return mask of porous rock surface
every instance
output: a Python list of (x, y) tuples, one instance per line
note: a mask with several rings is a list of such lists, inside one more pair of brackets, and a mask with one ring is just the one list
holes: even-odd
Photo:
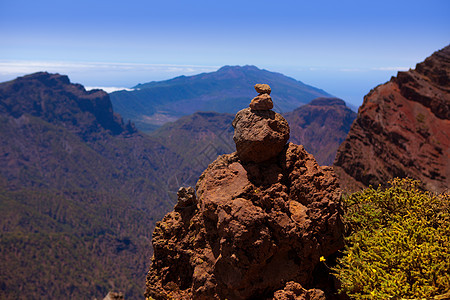
[(442, 192), (449, 189), (450, 179), (450, 45), (428, 57), (424, 62), (417, 64), (416, 69), (405, 72), (400, 72), (388, 82), (373, 89), (369, 94), (365, 96), (363, 104), (359, 109), (357, 118), (354, 122), (346, 139), (339, 147), (334, 163), (334, 169), (338, 173), (341, 183), (346, 190), (354, 190), (370, 185), (386, 185), (388, 181), (396, 177), (408, 177), (420, 180), (425, 189), (435, 192)]
[(241, 299), (285, 299), (280, 296), (285, 292), (292, 293), (296, 291), (284, 291), (286, 282), (292, 281), (310, 289), (313, 281), (313, 271), (321, 256), (329, 256), (343, 246), (342, 236), (343, 228), (340, 218), (339, 204), (340, 192), (335, 175), (330, 167), (320, 167), (312, 156), (305, 151), (303, 147), (289, 143), (276, 160), (261, 163), (243, 162), (235, 153), (221, 156), (202, 174), (196, 186), (197, 198), (193, 193), (190, 201), (192, 205), (170, 212), (157, 224), (153, 237), (154, 256), (148, 277), (146, 295), (158, 299)]
[(313, 289), (307, 290), (298, 283), (294, 282), (288, 282), (283, 290), (278, 290), (280, 291), (275, 292), (273, 299), (276, 300), (326, 300), (326, 296), (325, 296), (324, 292), (318, 289)]
[[(322, 256), (331, 256), (343, 246), (343, 225), (340, 218), (340, 201), (341, 193), (333, 168), (319, 166), (313, 156), (307, 153), (303, 147), (290, 143), (286, 145), (289, 129), (287, 122), (272, 111), (267, 111), (265, 116), (252, 111), (248, 108), (238, 112), (233, 123), (240, 142), (251, 138), (251, 145), (257, 144), (252, 137), (262, 135), (260, 148), (253, 148), (253, 156), (247, 157), (238, 151), (220, 156), (204, 171), (196, 184), (196, 188), (180, 188), (174, 211), (167, 214), (161, 222), (157, 223), (152, 240), (154, 251), (151, 267), (147, 277), (146, 297), (159, 299), (325, 299), (322, 291), (314, 288), (314, 271)], [(277, 146), (268, 139), (274, 133), (285, 132), (284, 136)]]
[(237, 153), (241, 160), (246, 161), (261, 162), (277, 156), (282, 150), (289, 138), (289, 126), (286, 120), (279, 114), (271, 110), (253, 110), (249, 107), (238, 112), (232, 124), (235, 129), (233, 139), (236, 145)]
[(266, 94), (270, 95), (271, 91), (271, 89), (269, 85), (267, 84), (255, 84), (254, 88), (255, 88), (256, 91), (260, 94)]
[(269, 110), (273, 108), (273, 102), (271, 97), (267, 94), (261, 94), (254, 98), (253, 98), (249, 106), (252, 110)]

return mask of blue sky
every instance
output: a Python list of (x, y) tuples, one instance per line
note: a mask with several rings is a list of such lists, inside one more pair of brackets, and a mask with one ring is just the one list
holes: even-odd
[(252, 65), (282, 73), (325, 90), (355, 105), (362, 103), (363, 96), (372, 88), (387, 81), (399, 70), (411, 68), (434, 52), (450, 44), (450, 0), (406, 1), (298, 1), (252, 1), (236, 0), (220, 1), (207, 0), (177, 1), (173, 0), (157, 1), (146, 0), (108, 1), (0, 0), (0, 82), (39, 70), (68, 74), (72, 81), (89, 86), (111, 86), (130, 87), (143, 82), (166, 79), (176, 76), (213, 71), (224, 65)]

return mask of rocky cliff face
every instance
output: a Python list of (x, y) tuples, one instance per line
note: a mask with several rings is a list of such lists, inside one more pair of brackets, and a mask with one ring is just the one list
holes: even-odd
[(319, 263), (321, 255), (326, 257), (336, 252), (343, 244), (342, 236), (343, 230), (339, 212), (340, 191), (336, 177), (330, 167), (320, 167), (312, 156), (305, 151), (303, 147), (286, 142), (289, 136), (289, 128), (285, 119), (262, 104), (263, 110), (249, 108), (239, 112), (233, 122), (237, 152), (220, 156), (203, 172), (195, 188), (180, 188), (178, 195), (178, 202), (173, 211), (169, 213), (157, 224), (153, 237), (154, 254), (148, 275), (146, 296), (158, 299), (303, 299), (309, 297), (324, 299), (324, 293), (315, 287), (313, 271)]
[(428, 57), (424, 62), (417, 64), (416, 69), (405, 72), (400, 72), (388, 82), (375, 88), (365, 97), (362, 105), (346, 139), (339, 148), (334, 164), (335, 169), (340, 176), (342, 184), (351, 190), (363, 186), (383, 184), (395, 177), (409, 177), (421, 180), (426, 189), (437, 192), (448, 190), (450, 179), (450, 72), (450, 45)]
[(46, 72), (40, 72), (17, 78), (18, 79), (0, 84), (0, 113), (9, 115), (17, 119), (24, 114), (29, 114), (54, 124), (63, 125), (73, 131), (81, 132), (86, 135), (99, 130), (107, 130), (114, 134), (119, 134), (126, 130), (136, 131), (129, 124), (127, 129), (122, 122), (120, 116), (114, 115), (111, 102), (107, 93), (101, 90), (86, 91), (82, 85), (78, 84), (72, 84), (67, 76), (56, 74), (50, 74)]

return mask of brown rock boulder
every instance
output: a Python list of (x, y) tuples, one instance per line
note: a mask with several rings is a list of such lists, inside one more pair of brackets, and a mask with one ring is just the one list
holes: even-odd
[(178, 210), (170, 212), (156, 226), (153, 237), (154, 254), (147, 280), (146, 296), (158, 299), (265, 299), (277, 293), (280, 299), (287, 294), (297, 296), (306, 295), (312, 299), (312, 295), (319, 295), (321, 291), (306, 291), (302, 287), (313, 288), (313, 271), (322, 256), (330, 256), (343, 246), (343, 229), (339, 211), (340, 191), (336, 178), (331, 168), (319, 166), (313, 157), (304, 150), (303, 146), (287, 144), (275, 159), (259, 163), (242, 161), (236, 153), (221, 156), (209, 166), (201, 176), (196, 187), (197, 194), (196, 201), (188, 191), (180, 193), (181, 201), (190, 205), (180, 205)]
[(441, 192), (449, 189), (450, 177), (450, 46), (447, 46), (417, 65), (415, 70), (400, 72), (388, 82), (373, 89), (364, 99), (363, 105), (359, 108), (358, 117), (354, 122), (346, 139), (339, 147), (334, 164), (335, 169), (341, 179), (341, 183), (347, 190), (351, 190), (370, 185), (386, 185), (388, 181), (396, 177), (408, 177), (420, 180), (426, 189), (435, 192)]
[(313, 289), (307, 290), (298, 283), (294, 282), (288, 282), (285, 288), (274, 293), (273, 300), (326, 300), (326, 296), (325, 296), (324, 292), (318, 289)]
[(270, 95), (271, 91), (271, 89), (269, 85), (267, 84), (256, 84), (254, 87), (256, 91), (260, 94), (266, 94)]
[(177, 195), (177, 199), (178, 199), (177, 203), (174, 208), (175, 211), (181, 211), (188, 207), (192, 206), (196, 204), (196, 199), (195, 192), (194, 188), (190, 187), (186, 188), (182, 187), (178, 190)]
[(102, 299), (105, 300), (123, 300), (125, 299), (123, 293), (121, 292), (114, 292), (110, 291), (105, 298)]
[(282, 150), (289, 138), (289, 126), (287, 122), (281, 115), (270, 110), (262, 111), (247, 108), (238, 112), (232, 124), (235, 129), (234, 137), (233, 138), (236, 144), (237, 153), (240, 159), (244, 161), (261, 162), (272, 158), (278, 155)]
[(261, 94), (254, 98), (253, 98), (249, 106), (252, 110), (269, 110), (273, 108), (273, 102), (271, 98), (268, 94)]

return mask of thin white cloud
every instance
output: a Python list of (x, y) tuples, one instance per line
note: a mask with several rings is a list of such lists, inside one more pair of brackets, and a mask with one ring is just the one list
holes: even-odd
[(358, 68), (343, 68), (338, 71), (345, 72), (359, 72), (363, 71), (362, 69)]
[(326, 68), (314, 67), (310, 67), (306, 70), (313, 71), (319, 71), (323, 72), (326, 71), (337, 72), (335, 71), (342, 72), (357, 72), (378, 71), (405, 71), (409, 70), (409, 67), (406, 67), (397, 66), (393, 67), (372, 67), (374, 68), (363, 67), (359, 68), (357, 67), (345, 68), (347, 67), (337, 68)]
[(144, 72), (175, 73), (185, 73), (189, 74), (195, 72), (209, 72), (217, 70), (219, 66), (186, 65), (164, 64), (148, 64), (104, 62), (81, 62), (37, 61), (0, 61), (0, 75), (22, 75), (40, 71), (56, 72), (64, 74), (78, 72), (89, 72), (94, 71), (99, 72), (103, 71), (114, 72), (121, 71)]
[(339, 71), (344, 72), (358, 72), (377, 71), (406, 71), (410, 69), (406, 67), (376, 67), (374, 68), (343, 68), (339, 69)]
[(132, 91), (135, 89), (132, 89), (124, 87), (97, 87), (85, 86), (85, 88), (87, 91), (96, 89), (100, 89), (103, 90), (108, 93), (112, 93), (112, 92), (125, 90), (126, 91)]
[(411, 68), (407, 67), (379, 67), (377, 68), (372, 68), (372, 70), (381, 71), (407, 71)]
[(56, 71), (60, 70), (87, 69), (94, 67), (88, 64), (83, 63), (77, 64), (78, 63), (60, 62), (32, 61), (0, 61), (0, 74), (9, 74), (26, 73), (30, 73), (40, 71)]
[(60, 61), (31, 61), (19, 60), (15, 61), (5, 60), (0, 60), (0, 82), (11, 80), (17, 77), (41, 71), (46, 71), (50, 73), (57, 73), (69, 76), (70, 81), (80, 83), (86, 86), (97, 87), (107, 90), (123, 89), (125, 86), (129, 87), (134, 86), (138, 83), (154, 81), (165, 80), (182, 75), (193, 75), (206, 72), (212, 72), (217, 70), (219, 66), (189, 65), (165, 64), (118, 63), (114, 62), (82, 62)]

